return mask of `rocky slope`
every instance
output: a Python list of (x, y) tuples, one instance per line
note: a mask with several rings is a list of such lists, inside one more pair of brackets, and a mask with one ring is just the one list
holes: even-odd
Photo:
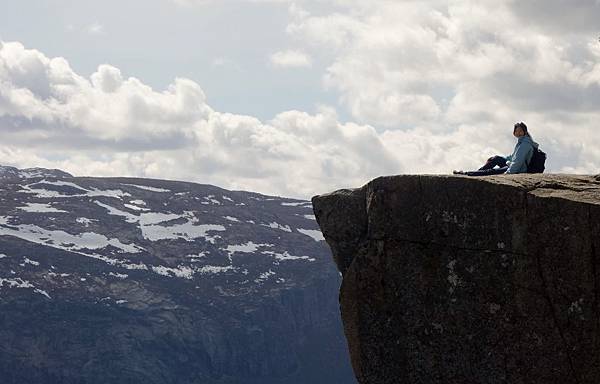
[(221, 189), (210, 185), (147, 179), (74, 177), (59, 170), (0, 168), (0, 378), (2, 383), (179, 383), (354, 383), (341, 326), (336, 295), (340, 279), (312, 214), (310, 202)]
[(339, 191), (312, 199), (317, 219), (343, 277), (340, 293), (341, 310), (353, 366), (359, 382), (364, 384), (405, 383), (599, 383), (600, 376), (600, 176), (538, 175), (506, 175), (482, 178), (459, 176), (406, 176), (377, 178), (360, 189)]

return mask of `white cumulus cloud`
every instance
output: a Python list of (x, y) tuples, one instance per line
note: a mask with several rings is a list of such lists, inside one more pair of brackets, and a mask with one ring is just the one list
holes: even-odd
[(272, 65), (277, 68), (293, 68), (310, 67), (312, 63), (311, 57), (301, 51), (295, 50), (285, 50), (276, 52), (270, 55), (269, 60)]
[[(595, 0), (533, 2), (456, 0), (450, 1), (401, 1), (374, 0), (369, 2), (360, 1), (332, 2), (335, 6), (324, 12), (309, 2), (299, 2), (290, 7), (290, 21), (287, 31), (293, 39), (305, 42), (315, 52), (328, 53), (330, 61), (323, 76), (324, 86), (339, 93), (341, 103), (357, 122), (371, 124), (381, 131), (388, 130), (386, 138), (404, 137), (410, 132), (434, 133), (428, 139), (428, 147), (444, 138), (459, 138), (461, 129), (472, 126), (485, 135), (477, 142), (477, 148), (510, 147), (512, 123), (524, 119), (549, 154), (549, 163), (553, 170), (597, 172), (600, 160), (591, 148), (600, 145), (596, 130), (600, 117), (599, 44), (597, 33), (590, 33), (600, 9), (600, 3)], [(564, 19), (578, 28), (552, 27)], [(441, 150), (446, 165), (453, 164), (446, 151)], [(462, 143), (465, 149), (471, 143)]]
[(0, 119), (3, 141), (0, 145), (0, 162), (20, 166), (40, 166), (60, 168), (78, 175), (130, 175), (191, 180), (233, 188), (304, 197), (329, 188), (361, 184), (383, 172), (389, 173), (401, 169), (400, 165), (372, 126), (339, 122), (334, 110), (325, 108), (313, 115), (298, 111), (282, 112), (266, 123), (253, 117), (215, 111), (207, 104), (204, 93), (198, 84), (188, 79), (177, 79), (165, 90), (157, 91), (133, 77), (124, 77), (119, 69), (103, 63), (88, 79), (74, 72), (64, 58), (48, 58), (39, 51), (27, 49), (19, 42), (3, 43), (0, 52)]
[[(302, 197), (342, 187), (355, 187), (379, 175), (399, 173), (447, 173), (456, 168), (476, 168), (490, 155), (511, 153), (515, 140), (511, 135), (513, 122), (523, 120), (548, 155), (548, 169), (555, 172), (599, 173), (600, 166), (600, 136), (596, 134), (600, 113), (600, 42), (592, 31), (598, 2), (581, 0), (571, 7), (558, 0), (549, 2), (543, 17), (534, 17), (532, 8), (511, 0), (487, 1), (464, 0), (440, 1), (291, 1), (285, 46), (298, 47), (298, 51), (279, 51), (268, 58), (272, 67), (311, 67), (310, 72), (325, 62), (322, 78), (326, 89), (339, 97), (339, 105), (320, 108), (317, 112), (282, 111), (268, 121), (214, 109), (198, 82), (178, 77), (164, 89), (157, 89), (109, 64), (101, 64), (91, 76), (76, 73), (65, 58), (49, 56), (16, 42), (0, 44), (0, 162), (8, 165), (60, 168), (78, 175), (124, 175), (191, 180), (231, 188)], [(587, 15), (579, 27), (566, 30), (547, 21), (563, 17), (575, 26), (580, 15)], [(353, 122), (342, 121), (335, 109), (345, 109)]]
[[(288, 32), (298, 39), (305, 40), (321, 49), (333, 52), (332, 59), (324, 77), (325, 84), (340, 92), (342, 101), (358, 120), (392, 128), (401, 128), (418, 124), (448, 128), (449, 117), (464, 112), (467, 119), (473, 104), (478, 104), (483, 96), (490, 103), (502, 103), (516, 115), (535, 110), (555, 111), (557, 103), (575, 112), (581, 112), (588, 104), (575, 101), (579, 97), (600, 103), (598, 88), (598, 40), (592, 35), (546, 33), (546, 23), (540, 18), (523, 19), (523, 12), (533, 13), (523, 2), (458, 0), (452, 1), (395, 2), (382, 0), (368, 2), (349, 2), (332, 13), (312, 15), (308, 4), (302, 17), (296, 17), (288, 27)], [(585, 14), (598, 14), (600, 6), (596, 1), (582, 0), (575, 6), (552, 0), (550, 9), (540, 5), (548, 15), (569, 19)], [(561, 96), (565, 90), (576, 93), (572, 100)], [(524, 91), (529, 105), (523, 105)]]

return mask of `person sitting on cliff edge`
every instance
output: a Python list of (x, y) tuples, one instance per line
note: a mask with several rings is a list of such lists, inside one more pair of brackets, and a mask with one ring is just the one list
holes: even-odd
[(532, 138), (528, 131), (527, 126), (524, 122), (519, 122), (514, 125), (513, 134), (518, 140), (512, 154), (505, 157), (497, 155), (489, 158), (484, 166), (475, 171), (453, 171), (454, 174), (458, 174), (470, 176), (481, 176), (503, 174), (507, 174), (528, 173), (528, 164), (530, 163), (534, 153), (539, 146)]

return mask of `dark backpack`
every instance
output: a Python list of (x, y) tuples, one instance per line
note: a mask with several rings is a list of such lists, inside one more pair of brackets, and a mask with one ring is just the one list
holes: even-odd
[(545, 169), (546, 154), (538, 148), (534, 148), (533, 154), (529, 163), (527, 167), (527, 173), (543, 173)]

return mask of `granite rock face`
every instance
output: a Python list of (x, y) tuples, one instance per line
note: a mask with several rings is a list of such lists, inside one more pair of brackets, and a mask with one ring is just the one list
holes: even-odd
[(211, 185), (151, 179), (74, 177), (60, 170), (21, 169), (0, 166), (0, 384), (106, 384), (110, 383), (179, 384), (259, 384), (354, 383), (337, 304), (340, 277), (316, 223), (310, 202), (241, 191), (229, 191)]
[(408, 383), (600, 383), (600, 177), (567, 175), (507, 175), (486, 177), (406, 175), (378, 178), (357, 190), (345, 190), (312, 198), (315, 214), (343, 278), (340, 294), (340, 306), (354, 371), (361, 384)]

